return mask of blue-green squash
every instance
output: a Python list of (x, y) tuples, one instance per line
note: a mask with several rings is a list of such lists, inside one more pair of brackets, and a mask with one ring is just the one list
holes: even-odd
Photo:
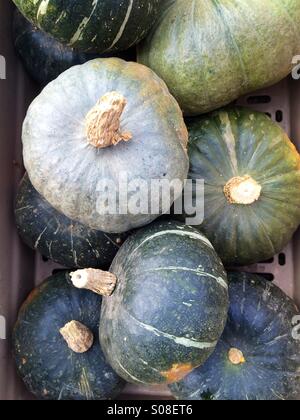
[(232, 102), (243, 95), (274, 84), (287, 76), (293, 68), (293, 58), (300, 53), (300, 0), (233, 0), (165, 0), (163, 13), (155, 26), (139, 49), (139, 61), (151, 68), (165, 81), (186, 115), (197, 115), (217, 109)]
[(126, 384), (111, 368), (106, 362), (98, 341), (99, 312), (101, 305), (101, 297), (88, 291), (75, 289), (70, 282), (68, 272), (61, 272), (46, 280), (42, 285), (33, 291), (23, 305), (13, 332), (13, 346), (17, 369), (20, 375), (30, 392), (40, 399), (51, 400), (97, 400), (116, 398)]
[[(131, 236), (121, 248), (110, 269), (110, 273), (115, 277), (116, 287), (111, 295), (104, 298), (101, 314), (100, 337), (102, 348), (109, 362), (115, 371), (128, 382), (146, 385), (172, 383), (182, 378), (194, 368), (204, 363), (213, 351), (224, 329), (227, 317), (228, 305), (228, 288), (226, 274), (222, 264), (209, 241), (193, 228), (171, 221), (167, 221), (155, 223)], [(89, 280), (86, 270), (80, 270), (72, 274), (74, 285), (78, 287), (85, 287), (95, 290), (96, 281), (93, 277), (93, 271)], [(105, 275), (105, 283), (110, 286), (111, 279), (107, 279)], [(102, 273), (99, 272), (99, 284), (100, 289)]]
[(33, 187), (26, 173), (19, 187), (15, 203), (15, 221), (18, 232), (23, 241), (32, 249), (37, 250), (45, 257), (68, 268), (83, 268), (87, 267), (104, 269), (108, 269), (120, 247), (129, 234), (114, 235), (91, 229), (79, 223), (68, 218), (54, 209)]
[(42, 30), (66, 45), (81, 51), (102, 53), (104, 52), (126, 50), (144, 38), (155, 22), (164, 0), (60, 0), (13, 0), (16, 5), (25, 17)]
[[(187, 149), (188, 135), (182, 113), (176, 101), (170, 94), (164, 82), (149, 69), (139, 64), (114, 58), (92, 60), (82, 65), (72, 67), (46, 86), (39, 96), (34, 100), (29, 109), (23, 125), (23, 151), (24, 163), (30, 179), (35, 189), (56, 209), (68, 217), (94, 229), (112, 233), (122, 233), (148, 224), (169, 210), (164, 204), (162, 190), (152, 188), (153, 181), (171, 181), (179, 179), (183, 184), (188, 172), (188, 162)], [(171, 192), (170, 208), (173, 201), (181, 195), (181, 191)], [(141, 195), (147, 199), (147, 208), (138, 205)], [(149, 205), (154, 205), (155, 211), (149, 211)], [(140, 182), (140, 194), (135, 182)]]
[(257, 275), (242, 273), (229, 273), (229, 282), (230, 308), (228, 322), (223, 335), (217, 346), (216, 350), (204, 366), (195, 370), (183, 380), (171, 386), (171, 390), (176, 399), (187, 400), (289, 400), (298, 399), (300, 395), (300, 380), (299, 376), (300, 362), (300, 341), (295, 326), (295, 321), (299, 319), (299, 312), (292, 300), (288, 297), (276, 286)]
[[(49, 35), (40, 30), (32, 24), (16, 9), (14, 17), (13, 28), (13, 35), (15, 48), (21, 58), (26, 69), (29, 74), (39, 85), (44, 86), (53, 80), (70, 67), (84, 63), (100, 55), (89, 53), (81, 53), (73, 48), (62, 44)], [(130, 49), (132, 50), (117, 54), (118, 57), (123, 58), (129, 61), (136, 61), (136, 48)]]
[(194, 182), (204, 180), (205, 184), (204, 208), (204, 221), (198, 227), (210, 240), (226, 266), (238, 265), (242, 266), (270, 259), (287, 245), (300, 223), (300, 155), (284, 131), (265, 114), (238, 107), (217, 111), (205, 117), (196, 118), (188, 120), (190, 169), (189, 176)]

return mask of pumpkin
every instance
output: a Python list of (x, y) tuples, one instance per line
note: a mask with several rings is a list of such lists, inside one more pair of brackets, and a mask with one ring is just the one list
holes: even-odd
[(116, 51), (125, 50), (132, 46), (137, 44), (147, 33), (154, 23), (159, 13), (163, 0), (69, 0), (66, 1), (56, 0), (49, 2), (49, 0), (34, 1), (30, 0), (13, 0), (16, 5), (25, 17), (42, 30), (66, 45), (81, 51), (102, 53), (109, 51)]
[(229, 278), (230, 309), (228, 322), (223, 335), (217, 346), (216, 350), (204, 366), (195, 370), (183, 380), (171, 386), (172, 393), (176, 398), (186, 400), (287, 400), (299, 398), (300, 392), (299, 370), (300, 366), (300, 341), (295, 338), (293, 321), (299, 313), (292, 300), (288, 297), (277, 287), (263, 278), (254, 274), (238, 273), (230, 273)]
[(124, 243), (116, 257), (108, 273), (97, 270), (80, 270), (71, 274), (73, 284), (77, 287), (83, 287), (106, 295), (103, 301), (100, 328), (100, 341), (107, 359), (115, 371), (128, 382), (146, 385), (172, 383), (187, 375), (192, 369), (206, 361), (213, 351), (224, 329), (227, 317), (228, 305), (228, 291), (227, 278), (222, 264), (209, 241), (193, 228), (171, 221), (157, 222), (135, 234)]
[[(24, 161), (30, 180), (37, 191), (56, 209), (70, 218), (78, 221), (94, 229), (112, 233), (120, 233), (148, 224), (161, 214), (169, 210), (160, 202), (163, 195), (159, 188), (152, 188), (152, 180), (166, 182), (178, 179), (183, 182), (186, 178), (188, 170), (188, 159), (186, 149), (188, 135), (180, 108), (168, 91), (165, 85), (152, 71), (141, 65), (114, 58), (92, 60), (80, 66), (69, 69), (48, 85), (34, 101), (28, 111), (23, 128)], [(178, 191), (170, 194), (171, 201), (182, 193)], [(149, 212), (148, 207), (149, 203), (156, 210)], [(147, 207), (137, 204), (141, 201), (146, 202)]]
[(99, 310), (101, 306), (101, 297), (85, 290), (77, 290), (71, 285), (68, 272), (61, 272), (46, 280), (43, 284), (32, 292), (22, 307), (13, 334), (13, 342), (15, 358), (18, 371), (28, 389), (38, 398), (48, 400), (93, 400), (112, 399), (120, 393), (125, 384), (116, 374), (106, 362), (97, 339), (99, 320)]
[[(96, 58), (96, 55), (91, 53), (81, 53), (68, 46), (62, 44), (33, 25), (16, 9), (14, 17), (13, 30), (14, 44), (17, 51), (23, 62), (26, 69), (31, 77), (42, 86), (46, 85), (51, 81), (55, 79), (63, 72), (72, 66), (82, 64), (92, 59)], [(118, 54), (119, 57), (135, 61), (136, 55), (135, 49)]]
[(118, 251), (123, 241), (127, 238), (128, 234), (113, 235), (90, 229), (83, 225), (66, 217), (54, 209), (33, 187), (26, 173), (21, 183), (16, 197), (15, 210), (15, 219), (18, 232), (24, 242), (31, 248), (38, 251), (45, 257), (69, 268), (82, 268), (87, 267), (107, 269)]
[(293, 57), (299, 53), (300, 43), (300, 4), (298, 0), (254, 0), (250, 1), (242, 0), (231, 1), (223, 0), (168, 0), (158, 23), (139, 49), (139, 61), (153, 69), (167, 84), (171, 92), (187, 115), (198, 115), (221, 107), (252, 91), (275, 84), (289, 74), (293, 66)]
[(294, 146), (280, 127), (264, 114), (241, 108), (222, 109), (205, 117), (190, 119), (189, 124), (190, 142), (189, 146), (190, 166), (189, 178), (194, 182), (204, 180), (205, 184), (204, 208), (204, 222), (197, 227), (207, 236), (226, 265), (246, 265), (270, 259), (287, 245), (300, 223), (300, 157)]

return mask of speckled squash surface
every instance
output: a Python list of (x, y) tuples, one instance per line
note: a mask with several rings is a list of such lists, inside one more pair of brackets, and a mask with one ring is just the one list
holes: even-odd
[[(188, 172), (188, 159), (186, 149), (188, 135), (181, 111), (177, 103), (169, 93), (164, 83), (150, 69), (136, 63), (129, 63), (119, 59), (109, 58), (92, 60), (80, 66), (69, 69), (48, 85), (30, 106), (23, 127), (23, 151), (25, 166), (33, 186), (53, 207), (67, 216), (97, 230), (114, 233), (125, 232), (149, 223), (162, 213), (167, 211), (160, 202), (163, 193), (151, 189), (152, 180), (185, 180)], [(136, 207), (139, 200), (135, 198), (136, 188), (131, 185), (137, 181), (143, 181), (146, 186), (140, 189), (149, 191), (149, 202), (157, 208), (157, 214), (152, 214)], [(119, 194), (124, 191), (124, 184), (130, 191), (125, 202)], [(106, 208), (107, 203), (117, 203), (112, 210)], [(111, 134), (110, 143), (102, 143)], [(103, 111), (108, 105), (109, 111)], [(99, 125), (102, 131), (99, 135)]]
[(176, 398), (186, 400), (288, 400), (300, 398), (300, 380), (299, 376), (300, 360), (300, 341), (296, 337), (295, 320), (299, 313), (293, 302), (277, 287), (263, 278), (253, 274), (233, 273), (229, 275), (229, 284), (230, 304), (229, 319), (224, 333), (214, 353), (203, 367), (195, 370), (182, 381), (171, 386), (171, 390)]
[(23, 14), (34, 24), (47, 33), (51, 35), (61, 42), (69, 46), (82, 51), (89, 51), (101, 53), (108, 51), (112, 51), (125, 50), (134, 45), (144, 38), (148, 31), (153, 25), (160, 11), (160, 7), (164, 0), (53, 0), (39, 0), (35, 1), (29, 0), (13, 0), (16, 5)]
[(15, 208), (15, 219), (18, 232), (24, 242), (31, 248), (40, 252), (43, 256), (69, 268), (83, 268), (87, 267), (104, 269), (108, 269), (121, 245), (128, 236), (128, 234), (113, 235), (90, 229), (83, 225), (68, 218), (54, 209), (33, 187), (26, 173), (21, 183), (16, 197)]
[[(14, 17), (13, 29), (14, 43), (16, 49), (23, 62), (26, 69), (29, 74), (36, 82), (42, 86), (46, 85), (72, 66), (82, 64), (97, 57), (97, 54), (87, 53), (81, 53), (71, 47), (64, 45), (51, 36), (45, 33), (32, 24), (16, 9)], [(136, 48), (130, 50), (122, 53), (118, 53), (118, 57), (131, 61), (136, 61)]]
[[(81, 291), (74, 288), (69, 281), (69, 276), (67, 272), (62, 272), (48, 279), (38, 288), (32, 292), (22, 307), (14, 330), (13, 339), (14, 352), (18, 371), (28, 389), (40, 399), (53, 400), (98, 400), (115, 398), (120, 393), (124, 386), (124, 381), (118, 377), (105, 360), (98, 341), (99, 311), (101, 304), (101, 297), (88, 291)], [(88, 328), (94, 336), (94, 341), (92, 347), (84, 353), (76, 353), (69, 348), (60, 331), (66, 324), (74, 320), (81, 323)]]
[(193, 228), (171, 221), (169, 222), (156, 222), (149, 227), (141, 230), (126, 241), (115, 258), (110, 270), (117, 278), (117, 287), (111, 296), (103, 299), (100, 328), (100, 341), (107, 359), (117, 373), (130, 383), (149, 385), (175, 382), (189, 373), (192, 369), (206, 361), (213, 351), (224, 329), (227, 317), (228, 303), (228, 291), (227, 278), (222, 264), (209, 241)]
[(187, 115), (196, 115), (217, 109), (252, 91), (274, 84), (288, 75), (292, 69), (292, 58), (300, 52), (300, 0), (238, 0), (234, 1), (222, 0), (166, 0), (164, 11), (156, 26), (141, 46), (139, 54), (139, 61), (153, 69), (161, 77), (165, 80), (169, 88)]
[(189, 151), (190, 161), (190, 170), (189, 177), (194, 180), (205, 180), (205, 203), (204, 222), (198, 227), (210, 240), (226, 265), (246, 265), (270, 259), (285, 247), (300, 224), (300, 156), (296, 149), (282, 129), (264, 114), (241, 108), (231, 108), (218, 111), (205, 117), (192, 119), (188, 122), (190, 137)]

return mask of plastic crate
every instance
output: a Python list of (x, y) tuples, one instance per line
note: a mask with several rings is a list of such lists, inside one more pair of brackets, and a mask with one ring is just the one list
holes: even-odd
[[(13, 6), (10, 0), (0, 0), (0, 55), (6, 59), (6, 80), (0, 80), (0, 237), (0, 320), (6, 319), (6, 340), (0, 339), (0, 400), (21, 400), (33, 398), (26, 390), (17, 376), (11, 354), (11, 345), (10, 336), (20, 306), (31, 290), (60, 266), (44, 261), (41, 257), (27, 248), (20, 242), (14, 225), (13, 210), (13, 204), (17, 186), (24, 172), (21, 151), (21, 129), (26, 110), (31, 101), (39, 90), (29, 79), (15, 54), (11, 37), (11, 27)], [(281, 124), (300, 149), (300, 83), (289, 78), (274, 87), (249, 95), (237, 103), (268, 113)], [(273, 281), (292, 297), (300, 304), (300, 238), (299, 233), (285, 250), (271, 261), (249, 267), (245, 270), (264, 274), (269, 281)], [(170, 395), (166, 387), (142, 388), (129, 385), (122, 397), (132, 399), (169, 399)]]

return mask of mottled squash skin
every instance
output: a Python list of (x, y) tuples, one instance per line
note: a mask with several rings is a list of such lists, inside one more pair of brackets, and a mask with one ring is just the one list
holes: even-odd
[(15, 208), (15, 219), (18, 232), (24, 242), (31, 248), (40, 252), (43, 256), (69, 268), (91, 268), (108, 269), (120, 247), (129, 234), (114, 235), (91, 229), (79, 223), (68, 218), (54, 209), (33, 187), (26, 173), (21, 183), (16, 197)]
[(204, 363), (213, 351), (226, 323), (228, 306), (228, 291), (226, 275), (221, 262), (208, 240), (193, 228), (172, 221), (168, 222), (157, 222), (135, 234), (125, 242), (112, 264), (110, 271), (116, 275), (118, 280), (116, 289), (110, 298), (103, 298), (100, 329), (100, 341), (107, 359), (116, 372), (128, 382), (147, 385), (170, 383), (177, 381), (185, 376), (194, 368)]
[[(101, 304), (101, 298), (97, 295), (90, 292), (76, 289), (72, 286), (67, 272), (62, 272), (48, 279), (38, 288), (33, 291), (21, 308), (13, 335), (14, 354), (18, 371), (29, 391), (40, 399), (51, 400), (94, 400), (113, 399), (120, 393), (126, 383), (118, 377), (105, 360), (97, 339), (99, 322), (99, 311)], [(87, 352), (82, 354), (77, 354), (70, 350), (59, 331), (66, 323), (75, 320), (85, 325), (93, 332), (95, 338), (93, 347)]]
[(167, 0), (165, 4), (165, 10), (154, 29), (140, 47), (139, 61), (151, 68), (164, 80), (184, 111), (188, 115), (198, 115), (221, 107), (248, 93), (267, 86), (271, 86), (288, 75), (292, 68), (292, 59), (300, 51), (300, 0), (238, 0), (234, 1), (220, 0)]
[[(183, 182), (187, 178), (188, 168), (187, 144), (188, 135), (181, 111), (176, 101), (170, 94), (164, 82), (149, 69), (139, 64), (114, 58), (92, 60), (80, 66), (73, 67), (62, 74), (47, 86), (31, 105), (24, 122), (22, 135), (24, 163), (30, 179), (35, 189), (56, 209), (70, 218), (78, 221), (94, 229), (112, 233), (122, 233), (148, 224), (170, 209), (163, 208), (161, 201), (162, 193), (151, 189), (152, 180), (171, 181), (178, 179)], [(131, 133), (132, 139), (127, 142), (122, 141), (116, 145), (100, 149), (90, 144), (86, 132), (86, 117), (104, 95), (115, 91), (124, 97), (127, 104), (120, 118), (120, 128), (122, 132)], [(130, 201), (135, 194), (131, 191), (128, 195), (127, 206), (120, 195), (125, 188), (120, 182), (131, 184), (141, 179), (146, 183), (151, 203), (157, 204), (157, 214), (151, 214), (140, 211), (131, 211)], [(107, 196), (107, 202), (116, 201), (117, 195), (116, 210), (107, 212), (106, 207), (99, 204), (103, 195)], [(102, 189), (104, 184), (109, 186), (105, 194)]]
[(109, 51), (116, 51), (125, 50), (134, 45), (144, 38), (149, 30), (153, 25), (159, 13), (164, 0), (52, 0), (39, 0), (35, 1), (31, 0), (13, 0), (16, 5), (25, 17), (41, 29), (66, 45), (81, 51), (102, 53)]
[[(300, 360), (300, 340), (293, 339), (293, 318), (300, 315), (292, 300), (273, 284), (254, 274), (232, 273), (229, 277), (229, 290), (231, 306), (229, 313), (229, 319), (224, 333), (214, 353), (203, 367), (195, 370), (182, 381), (171, 386), (171, 391), (176, 398), (186, 400), (290, 400), (300, 398), (300, 380), (299, 376)], [(243, 352), (245, 362), (234, 366), (230, 361), (228, 355), (231, 348), (236, 348)]]
[[(190, 119), (188, 123), (190, 138), (189, 148), (190, 164), (189, 179), (205, 181), (205, 203), (204, 222), (198, 227), (210, 240), (226, 266), (238, 265), (242, 266), (270, 259), (287, 245), (300, 223), (300, 157), (298, 152), (281, 128), (264, 114), (241, 108), (228, 108), (201, 118)], [(260, 198), (253, 203), (246, 205), (230, 203), (225, 196), (224, 187), (232, 177), (249, 175), (262, 186)]]
[[(42, 86), (46, 85), (72, 66), (81, 64), (100, 56), (92, 53), (81, 53), (71, 47), (62, 44), (49, 35), (40, 30), (32, 24), (16, 9), (14, 17), (13, 29), (14, 45), (23, 62), (25, 67), (29, 74), (36, 82)], [(130, 61), (135, 61), (136, 57), (136, 48), (130, 50), (116, 55)], [(110, 57), (112, 53), (105, 55)]]

